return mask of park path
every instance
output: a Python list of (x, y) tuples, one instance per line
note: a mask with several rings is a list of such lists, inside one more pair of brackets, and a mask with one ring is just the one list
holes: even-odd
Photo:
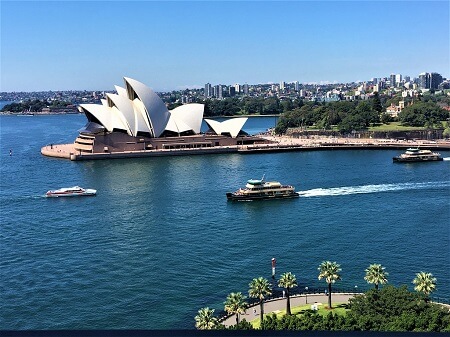
[[(291, 308), (308, 304), (320, 306), (328, 304), (328, 296), (324, 294), (309, 294), (307, 295), (303, 294), (290, 297)], [(264, 302), (264, 315), (284, 310), (286, 309), (286, 298), (281, 297), (281, 298), (274, 299)], [(244, 314), (240, 315), (239, 320), (245, 319), (249, 322), (259, 317), (260, 313), (260, 306), (256, 303), (248, 308)], [(349, 299), (355, 296), (357, 293), (337, 293), (332, 295), (332, 303), (348, 303)], [(230, 315), (221, 323), (227, 327), (237, 324), (235, 315)]]

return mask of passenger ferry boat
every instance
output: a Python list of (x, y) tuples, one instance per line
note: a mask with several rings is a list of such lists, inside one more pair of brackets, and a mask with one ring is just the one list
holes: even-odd
[(290, 185), (283, 185), (279, 182), (274, 181), (270, 182), (266, 182), (263, 175), (263, 178), (259, 180), (253, 179), (248, 180), (245, 188), (241, 188), (235, 192), (230, 192), (226, 193), (227, 199), (233, 201), (247, 201), (252, 200), (273, 199), (277, 199), (292, 198), (299, 197), (299, 194), (296, 192), (294, 187)]
[(402, 154), (393, 158), (393, 162), (413, 162), (436, 161), (442, 161), (443, 159), (439, 153), (433, 152), (430, 150), (422, 150), (418, 148), (408, 148), (405, 153)]
[(74, 186), (74, 187), (67, 188), (63, 188), (56, 190), (50, 190), (46, 193), (46, 197), (64, 197), (83, 196), (92, 196), (96, 195), (97, 190), (93, 189), (85, 189), (78, 186)]

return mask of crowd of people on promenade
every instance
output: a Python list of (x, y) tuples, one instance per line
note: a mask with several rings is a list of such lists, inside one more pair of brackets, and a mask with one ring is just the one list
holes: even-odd
[(260, 137), (276, 143), (280, 145), (304, 146), (308, 146), (333, 145), (396, 145), (419, 146), (446, 146), (450, 147), (450, 140), (424, 140), (420, 139), (414, 140), (388, 139), (364, 138), (349, 138), (325, 136), (311, 136), (295, 137), (284, 135), (279, 135), (261, 134)]

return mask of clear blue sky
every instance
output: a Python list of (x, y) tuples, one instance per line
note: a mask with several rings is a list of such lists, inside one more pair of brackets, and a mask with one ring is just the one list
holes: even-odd
[(348, 82), (388, 76), (393, 73), (417, 77), (420, 72), (436, 72), (450, 78), (449, 21), (449, 1), (166, 1), (2, 1), (1, 5), (1, 91), (85, 90), (113, 90), (115, 84), (122, 85), (124, 76), (135, 78), (158, 91), (176, 90), (187, 87), (199, 87), (208, 82), (214, 84), (289, 82), (297, 80), (301, 83), (320, 82)]

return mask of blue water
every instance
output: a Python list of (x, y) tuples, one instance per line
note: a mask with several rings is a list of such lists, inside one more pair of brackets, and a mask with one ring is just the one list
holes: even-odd
[[(317, 280), (317, 266), (324, 260), (336, 261), (342, 266), (342, 280), (335, 284), (335, 288), (365, 288), (364, 271), (370, 263), (381, 263), (389, 273), (390, 284), (412, 286), (411, 282), (418, 271), (431, 272), (438, 279), (436, 296), (449, 297), (450, 231), (450, 161), (421, 164), (392, 164), (392, 157), (400, 152), (391, 150), (307, 152), (243, 155), (239, 154), (79, 162), (43, 157), (39, 152), (42, 145), (72, 142), (86, 120), (80, 115), (23, 117), (1, 115), (0, 260), (1, 279), (0, 329), (194, 329), (194, 316), (201, 307), (208, 306), (220, 311), (228, 293), (238, 291), (247, 293), (249, 281), (258, 276), (271, 277), (271, 257), (277, 257), (277, 275), (289, 270), (296, 275), (301, 287), (326, 287), (325, 282)], [(243, 186), (247, 179), (263, 176), (295, 185), (302, 195), (299, 199), (261, 202), (226, 202), (225, 193)], [(97, 189), (97, 197), (48, 199), (42, 196), (47, 190), (75, 185)], [(259, 129), (262, 125), (249, 125), (248, 129)]]

